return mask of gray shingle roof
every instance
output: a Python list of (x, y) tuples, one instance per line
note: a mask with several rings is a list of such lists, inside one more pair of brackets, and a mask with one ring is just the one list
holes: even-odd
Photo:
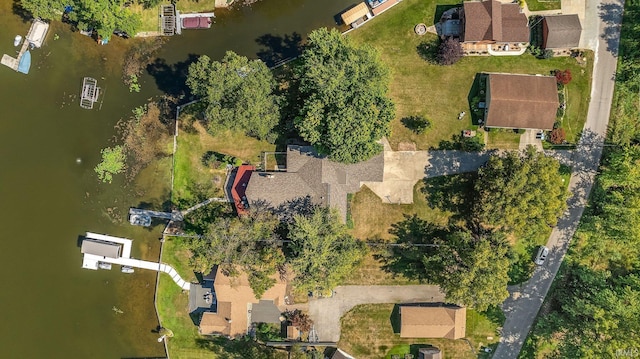
[(344, 164), (333, 162), (323, 156), (319, 155), (309, 146), (287, 146), (287, 172), (253, 173), (246, 190), (246, 196), (250, 202), (264, 201), (273, 206), (279, 206), (289, 201), (308, 196), (314, 203), (334, 207), (338, 209), (343, 219), (346, 220), (347, 194), (357, 192), (360, 188), (361, 182), (379, 182), (383, 181), (384, 163), (384, 157), (382, 153), (367, 161), (354, 164)]
[(214, 300), (213, 288), (204, 286), (203, 285), (191, 283), (189, 293), (189, 314), (199, 309), (202, 310), (206, 310), (211, 309), (213, 304)]
[(549, 49), (572, 48), (578, 47), (579, 45), (582, 29), (579, 18), (577, 14), (570, 14), (568, 15), (555, 15), (545, 16), (544, 21), (547, 27), (546, 32), (546, 39), (544, 47)]
[(259, 303), (252, 304), (251, 311), (251, 323), (280, 323), (281, 312), (272, 300), (260, 300)]
[(112, 258), (120, 258), (121, 245), (109, 242), (105, 242), (97, 240), (89, 239), (83, 239), (81, 247), (81, 253), (85, 253), (90, 254)]

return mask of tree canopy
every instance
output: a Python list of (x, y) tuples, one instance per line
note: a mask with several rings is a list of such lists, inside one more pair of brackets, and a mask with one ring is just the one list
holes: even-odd
[(475, 186), (477, 197), (475, 211), (477, 219), (480, 223), (486, 226), (522, 233), (527, 226), (555, 225), (558, 218), (566, 207), (566, 201), (568, 194), (563, 184), (558, 161), (530, 147), (526, 151), (492, 155), (485, 166), (479, 170)]
[(190, 65), (186, 82), (193, 94), (201, 98), (206, 105), (206, 116), (209, 123), (209, 131), (214, 133), (222, 129), (229, 129), (240, 130), (253, 137), (260, 139), (268, 139), (274, 128), (279, 123), (280, 117), (278, 102), (278, 98), (274, 93), (276, 82), (271, 72), (261, 60), (250, 60), (233, 52), (229, 51), (220, 62), (212, 60), (206, 55), (200, 57), (197, 62)]
[[(394, 225), (391, 232), (396, 236), (399, 246), (392, 248), (391, 256), (386, 259), (386, 268), (396, 272), (400, 272), (410, 278), (417, 279), (439, 285), (445, 294), (448, 301), (469, 306), (480, 311), (486, 310), (489, 306), (501, 304), (508, 295), (507, 287), (510, 262), (508, 255), (510, 248), (503, 235), (496, 232), (488, 232), (477, 235), (465, 229), (455, 227), (449, 228), (438, 227), (414, 215)], [(433, 246), (415, 246), (415, 244), (429, 244)]]
[(253, 208), (247, 216), (240, 218), (217, 218), (209, 227), (204, 236), (193, 239), (187, 244), (192, 253), (190, 263), (195, 272), (207, 273), (215, 265), (219, 265), (221, 269), (230, 276), (238, 276), (243, 272), (247, 274), (249, 283), (257, 299), (261, 297), (264, 292), (275, 284), (275, 279), (270, 278), (284, 262), (284, 257), (276, 241), (275, 230), (279, 223), (278, 218), (268, 210), (260, 208)]
[(341, 223), (336, 212), (327, 208), (317, 207), (310, 216), (296, 215), (289, 227), (289, 238), (292, 242), (291, 247), (292, 254), (291, 265), (296, 275), (294, 283), (297, 288), (303, 291), (318, 291), (323, 292), (331, 290), (340, 283), (343, 278), (353, 270), (364, 254), (363, 244), (347, 233), (346, 225)]
[(387, 95), (389, 84), (389, 75), (387, 67), (383, 64), (377, 51), (369, 45), (359, 46), (352, 43), (349, 38), (341, 35), (338, 31), (321, 28), (311, 33), (297, 68), (299, 80), (299, 97), (302, 104), (299, 115), (294, 122), (302, 138), (312, 144), (320, 152), (328, 155), (332, 160), (348, 163), (353, 163), (366, 160), (380, 152), (382, 148), (377, 142), (381, 137), (389, 134), (389, 124), (395, 115), (394, 105)]
[(72, 10), (66, 14), (70, 20), (77, 23), (78, 28), (85, 30), (92, 28), (96, 30), (98, 34), (103, 37), (109, 37), (117, 29), (125, 32), (131, 35), (135, 35), (141, 24), (140, 16), (131, 12), (126, 6), (126, 0), (70, 0), (66, 1), (60, 0), (22, 0), (21, 4), (24, 9), (28, 11), (35, 17), (39, 17), (48, 20), (59, 20), (62, 16), (63, 12), (68, 5)]

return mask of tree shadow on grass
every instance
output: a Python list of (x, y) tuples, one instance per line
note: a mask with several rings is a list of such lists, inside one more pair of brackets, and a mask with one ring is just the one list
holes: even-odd
[(477, 174), (473, 172), (461, 174), (428, 178), (423, 181), (424, 185), (421, 190), (425, 197), (429, 206), (432, 208), (452, 213), (450, 220), (456, 222), (460, 220), (467, 220), (473, 216), (473, 204), (474, 184), (476, 180)]
[(421, 42), (416, 48), (417, 54), (424, 60), (431, 64), (438, 64), (438, 54), (439, 50), (440, 40), (436, 39), (432, 40), (426, 40)]
[(468, 95), (469, 108), (471, 109), (471, 117), (472, 125), (482, 126), (484, 122), (484, 109), (479, 108), (479, 104), (482, 102), (486, 102), (486, 85), (488, 74), (478, 73), (475, 77)]

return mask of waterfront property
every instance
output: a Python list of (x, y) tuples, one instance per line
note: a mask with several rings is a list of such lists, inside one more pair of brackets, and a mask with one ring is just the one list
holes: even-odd
[(556, 116), (559, 105), (558, 91), (555, 77), (551, 76), (512, 74), (489, 73), (487, 78), (485, 118), (485, 126), (491, 128), (529, 129), (540, 130), (551, 130), (556, 120)]
[(21, 48), (18, 52), (17, 58), (4, 54), (0, 62), (2, 64), (18, 72), (26, 74), (29, 72), (31, 63), (31, 55), (28, 48), (38, 48), (42, 46), (48, 32), (49, 24), (36, 19), (32, 24), (27, 35), (26, 36)]
[(234, 338), (247, 333), (253, 323), (280, 323), (280, 315), (285, 309), (286, 283), (276, 274), (271, 277), (276, 280), (275, 285), (265, 292), (260, 298), (256, 298), (253, 291), (249, 285), (247, 273), (242, 273), (237, 277), (230, 277), (226, 275), (218, 268), (215, 272), (215, 278), (213, 282), (214, 293), (212, 299), (212, 310), (203, 312), (199, 322), (199, 333), (205, 335), (220, 335)]
[[(176, 284), (184, 290), (190, 290), (191, 284), (183, 280), (175, 270), (170, 266), (162, 263), (146, 261), (131, 258), (132, 240), (89, 232), (87, 232), (81, 244), (81, 253), (83, 253), (83, 259), (82, 268), (94, 270), (111, 268), (110, 264), (117, 264), (131, 269), (138, 268), (164, 272), (168, 274)], [(127, 273), (131, 271), (127, 269), (122, 271)]]
[(349, 25), (354, 28), (356, 28), (363, 24), (366, 20), (370, 19), (372, 16), (366, 4), (363, 2), (358, 4), (350, 9), (344, 12), (341, 16), (342, 20), (345, 25)]

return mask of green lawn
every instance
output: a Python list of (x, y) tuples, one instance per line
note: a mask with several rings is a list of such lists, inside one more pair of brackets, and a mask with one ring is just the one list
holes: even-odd
[(525, 0), (530, 11), (535, 11), (552, 10), (561, 9), (561, 0), (543, 0), (545, 1), (537, 0)]
[(215, 136), (210, 135), (197, 121), (180, 129), (178, 139), (178, 146), (175, 158), (174, 201), (184, 207), (196, 204), (206, 198), (223, 196), (223, 188), (226, 176), (226, 169), (208, 167), (203, 164), (203, 157), (208, 150), (237, 157), (245, 163), (259, 164), (262, 151), (273, 151), (276, 147), (268, 143), (250, 138), (240, 133), (229, 131), (225, 131)]
[(511, 130), (491, 129), (487, 134), (488, 140), (486, 145), (486, 149), (505, 149), (518, 150), (521, 135)]
[[(392, 354), (398, 354), (413, 353), (417, 359), (417, 352), (420, 347), (435, 346), (441, 349), (445, 358), (477, 358), (466, 340), (432, 339), (404, 339), (399, 337), (398, 328), (399, 328), (398, 309), (394, 304), (367, 304), (356, 306), (342, 317), (342, 332), (339, 347), (355, 357), (360, 359), (375, 358), (390, 358)], [(484, 314), (467, 309), (466, 337), (474, 348), (478, 350), (482, 347), (496, 343), (499, 337), (496, 330), (505, 319), (496, 313)]]
[[(555, 69), (570, 69), (574, 78), (568, 86), (568, 99), (567, 114), (564, 125), (568, 141), (575, 141), (585, 121), (588, 106), (591, 76), (592, 53), (586, 53), (587, 65), (583, 67), (574, 59), (567, 57), (559, 57), (541, 61), (530, 55), (497, 57), (465, 57), (453, 66), (441, 66), (430, 63), (419, 56), (417, 49), (422, 42), (434, 43), (437, 36), (430, 34), (420, 36), (416, 35), (412, 28), (419, 23), (433, 24), (437, 5), (455, 4), (460, 2), (453, 0), (435, 1), (413, 0), (405, 0), (393, 8), (348, 35), (356, 42), (370, 44), (380, 51), (382, 59), (390, 67), (392, 78), (390, 89), (390, 95), (396, 105), (396, 118), (392, 123), (392, 133), (389, 139), (395, 149), (400, 142), (416, 142), (418, 150), (436, 146), (443, 140), (450, 140), (452, 136), (471, 126), (471, 115), (460, 121), (456, 119), (461, 111), (470, 112), (468, 96), (476, 74), (482, 72), (498, 72), (532, 74), (548, 74)], [(401, 119), (413, 115), (422, 115), (431, 121), (432, 127), (423, 134), (419, 135), (413, 133), (402, 124)]]

